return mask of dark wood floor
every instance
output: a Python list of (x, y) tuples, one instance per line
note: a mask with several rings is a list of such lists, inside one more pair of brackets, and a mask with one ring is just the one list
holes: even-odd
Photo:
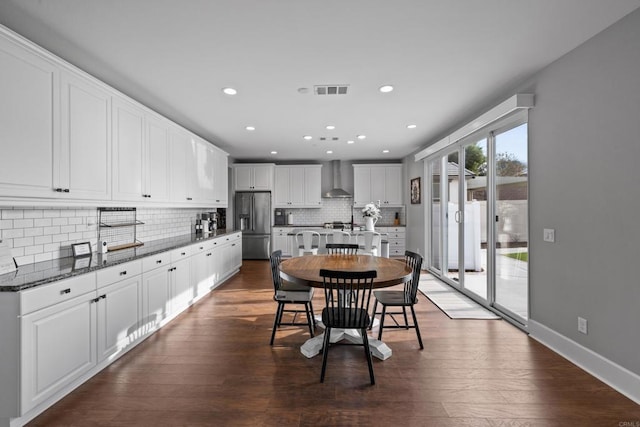
[[(393, 350), (393, 356), (385, 361), (373, 359), (377, 385), (370, 387), (365, 358), (360, 347), (338, 346), (331, 349), (324, 385), (319, 382), (321, 357), (306, 359), (298, 348), (309, 336), (305, 328), (285, 327), (277, 333), (275, 346), (269, 347), (269, 341), (275, 308), (268, 261), (245, 261), (242, 272), (30, 423), (34, 426), (170, 426), (191, 425), (214, 426), (306, 426), (334, 425), (343, 426), (618, 426), (640, 425), (640, 406), (541, 345), (503, 320), (450, 320), (421, 294), (417, 308), (425, 349), (420, 351), (413, 331), (385, 331), (384, 339)], [(323, 303), (318, 299), (315, 309), (320, 310)]]

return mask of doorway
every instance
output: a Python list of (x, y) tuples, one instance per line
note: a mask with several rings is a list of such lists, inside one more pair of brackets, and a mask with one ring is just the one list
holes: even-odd
[(481, 304), (499, 311), (504, 315), (526, 327), (528, 315), (528, 144), (526, 120), (520, 119), (468, 136), (425, 160), (426, 174), (429, 180), (426, 215), (429, 227), (428, 252), (429, 270), (441, 279)]

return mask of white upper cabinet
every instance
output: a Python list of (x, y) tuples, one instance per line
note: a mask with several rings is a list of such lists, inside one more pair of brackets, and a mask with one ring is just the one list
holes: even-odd
[(280, 166), (275, 166), (275, 207), (289, 208), (298, 207), (306, 208), (311, 207), (321, 207), (321, 165), (302, 165)]
[(322, 165), (313, 165), (305, 167), (305, 205), (308, 207), (316, 207), (318, 208), (322, 206), (321, 171)]
[(373, 202), (382, 206), (400, 206), (403, 204), (402, 193), (402, 164), (357, 164), (352, 166), (354, 167), (354, 205), (361, 206)]
[(62, 189), (61, 196), (76, 199), (109, 200), (111, 192), (111, 94), (90, 80), (73, 73), (63, 70), (61, 74), (61, 137), (59, 146), (57, 164), (59, 168), (58, 180), (55, 189)]
[(233, 166), (234, 174), (234, 191), (272, 191), (273, 189), (274, 164), (269, 163), (267, 164), (236, 164)]
[(143, 200), (143, 178), (144, 136), (145, 120), (144, 122), (145, 111), (126, 100), (114, 97), (112, 118), (113, 130), (113, 200), (127, 200), (136, 201)]
[(147, 114), (145, 118), (146, 128), (145, 143), (143, 171), (144, 182), (143, 183), (143, 197), (152, 202), (168, 202), (170, 199), (170, 164), (169, 159), (170, 151), (169, 147), (168, 122), (158, 117)]
[[(226, 207), (228, 203), (227, 154), (99, 81), (0, 26), (0, 140), (3, 144), (0, 159), (0, 203), (26, 203), (31, 199), (47, 199), (54, 204), (66, 203), (73, 204), (89, 201), (93, 204), (112, 201), (152, 205), (159, 202), (176, 206)], [(258, 167), (251, 175), (253, 189), (271, 190), (273, 170)]]
[(228, 207), (228, 154), (214, 147), (214, 206), (219, 207)]
[(53, 162), (54, 150), (58, 144), (59, 128), (58, 106), (59, 102), (59, 73), (55, 65), (42, 57), (23, 48), (10, 39), (6, 39), (0, 35), (0, 68), (2, 75), (0, 79), (0, 140), (2, 144), (2, 155), (0, 155), (0, 196), (23, 197), (55, 197), (54, 176), (57, 172)]
[(169, 132), (170, 148), (171, 182), (171, 201), (177, 203), (185, 203), (193, 200), (189, 186), (187, 173), (191, 156), (191, 139), (189, 134), (181, 129), (176, 127), (172, 127)]

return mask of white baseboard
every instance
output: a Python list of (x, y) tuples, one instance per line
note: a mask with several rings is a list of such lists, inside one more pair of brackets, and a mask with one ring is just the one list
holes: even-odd
[(567, 359), (597, 378), (629, 398), (640, 405), (640, 376), (619, 365), (612, 361), (547, 327), (530, 319), (527, 326), (531, 337)]

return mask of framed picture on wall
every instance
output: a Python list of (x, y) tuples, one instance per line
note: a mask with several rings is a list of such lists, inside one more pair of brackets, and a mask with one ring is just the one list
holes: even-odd
[(411, 204), (420, 204), (421, 202), (421, 179), (422, 178), (418, 177), (410, 180), (410, 194)]

